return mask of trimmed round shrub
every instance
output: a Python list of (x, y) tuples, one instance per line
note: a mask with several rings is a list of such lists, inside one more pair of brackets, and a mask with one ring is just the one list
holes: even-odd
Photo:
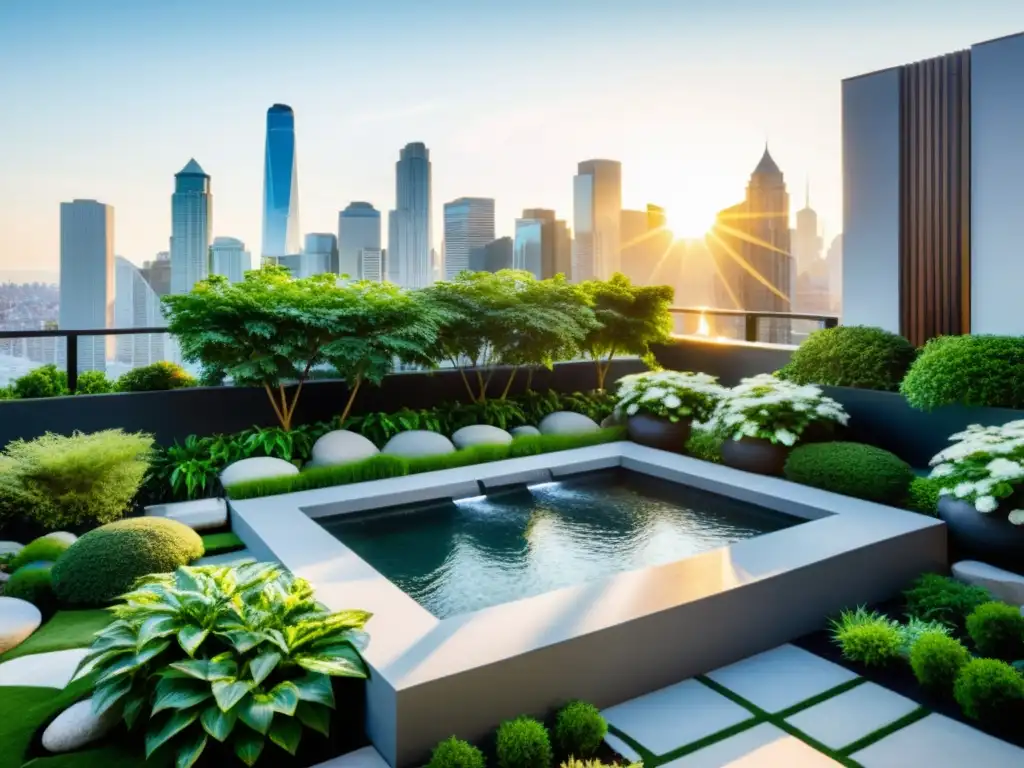
[(906, 601), (906, 612), (908, 616), (927, 621), (939, 621), (953, 628), (958, 632), (963, 633), (967, 616), (980, 606), (991, 601), (991, 594), (982, 587), (961, 582), (951, 577), (935, 573), (928, 573), (917, 578), (903, 594)]
[(474, 746), (454, 736), (439, 743), (433, 751), (427, 768), (485, 768), (485, 760), (482, 752)]
[(61, 539), (44, 536), (34, 540), (24, 547), (13, 559), (9, 565), (11, 572), (16, 571), (29, 563), (40, 562), (56, 562), (60, 557), (71, 545)]
[(835, 638), (840, 647), (845, 658), (868, 666), (883, 667), (900, 658), (904, 643), (903, 638), (897, 625), (880, 621), (854, 625), (837, 632)]
[(3, 594), (8, 597), (18, 598), (34, 604), (45, 615), (51, 613), (57, 604), (52, 586), (52, 562), (34, 562), (23, 566), (11, 574), (4, 587)]
[(939, 632), (925, 632), (912, 646), (909, 659), (912, 670), (918, 682), (924, 687), (936, 692), (945, 693), (951, 692), (960, 669), (970, 661), (971, 655), (959, 640)]
[(75, 393), (76, 395), (97, 394), (111, 393), (114, 388), (114, 383), (110, 381), (102, 371), (89, 370), (81, 372), (77, 379)]
[(596, 754), (604, 739), (608, 729), (607, 722), (594, 705), (586, 702), (575, 701), (569, 703), (558, 712), (554, 730), (555, 741), (562, 754), (583, 758), (590, 757)]
[(110, 523), (85, 534), (73, 544), (54, 566), (53, 575), (54, 589), (60, 603), (77, 606), (106, 604), (128, 591), (136, 579), (149, 574), (170, 572), (202, 556), (204, 551), (201, 537), (190, 528), (176, 521), (157, 517), (138, 517)]
[(939, 337), (928, 341), (899, 388), (911, 406), (925, 411), (947, 405), (958, 404), (969, 406), (998, 407), (1018, 409), (1024, 407), (1024, 337), (1010, 336), (969, 335)]
[(68, 386), (66, 372), (57, 368), (55, 364), (48, 364), (32, 370), (15, 380), (12, 387), (14, 392), (18, 398), (43, 398), (54, 397), (68, 394)]
[(1003, 661), (992, 659), (973, 659), (962, 667), (954, 685), (954, 697), (968, 717), (999, 727), (1016, 724), (1024, 711), (1024, 677), (1010, 665)]
[(499, 768), (549, 768), (553, 761), (553, 752), (548, 732), (544, 725), (532, 718), (522, 716), (513, 720), (503, 722), (498, 728), (496, 740), (496, 751)]
[(116, 387), (119, 392), (159, 391), (196, 386), (196, 380), (185, 369), (178, 365), (167, 361), (160, 361), (155, 363), (130, 370), (124, 374), (117, 380)]
[(893, 505), (903, 503), (914, 478), (913, 468), (892, 453), (870, 445), (848, 442), (824, 442), (799, 446), (792, 451), (785, 465), (785, 478), (798, 483), (866, 500)]
[(889, 391), (896, 391), (916, 355), (915, 347), (903, 337), (880, 328), (864, 326), (840, 326), (812, 332), (794, 352), (789, 363), (778, 372), (779, 377), (801, 384), (815, 384), (825, 386), (838, 386)]
[(935, 479), (917, 476), (911, 481), (908, 491), (906, 505), (909, 510), (934, 517), (938, 515), (937, 508), (940, 491), (942, 486)]
[(1024, 658), (1024, 617), (1018, 607), (997, 601), (991, 601), (978, 606), (966, 619), (967, 632), (980, 654), (1010, 661)]

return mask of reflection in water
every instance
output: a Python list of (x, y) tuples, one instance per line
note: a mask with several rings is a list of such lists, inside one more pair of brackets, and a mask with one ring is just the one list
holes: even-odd
[(434, 615), (443, 618), (595, 580), (614, 573), (668, 563), (733, 542), (794, 525), (797, 519), (701, 491), (639, 474), (609, 471), (561, 483), (551, 483), (426, 507), (345, 516), (324, 522), (324, 527)]

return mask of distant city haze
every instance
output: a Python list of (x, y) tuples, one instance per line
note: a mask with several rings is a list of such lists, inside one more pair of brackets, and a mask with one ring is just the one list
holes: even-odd
[(395, 164), (404, 146), (418, 141), (430, 148), (433, 246), (440, 253), (445, 203), (461, 198), (494, 198), (495, 237), (513, 236), (525, 209), (548, 209), (572, 223), (574, 177), (581, 161), (605, 157), (622, 163), (622, 207), (644, 211), (649, 202), (663, 207), (676, 235), (701, 236), (719, 212), (741, 200), (767, 139), (799, 210), (807, 181), (826, 245), (841, 231), (840, 79), (924, 57), (1021, 30), (1024, 12), (1018, 3), (996, 0), (956, 3), (939, 0), (864, 0), (860, 3), (648, 0), (642, 4), (585, 0), (524, 0), (511, 4), (453, 0), (358, 3), (347, 0), (138, 2), (134, 0), (0, 2), (0, 272), (55, 273), (60, 263), (60, 203), (89, 198), (114, 207), (114, 252), (139, 265), (169, 248), (174, 177), (193, 157), (210, 178), (215, 200), (210, 235), (236, 237), (255, 255), (263, 252), (267, 109), (278, 102), (294, 109), (297, 200), (301, 200), (301, 234), (337, 232), (339, 212), (355, 201), (367, 201), (386, 216), (396, 209)]

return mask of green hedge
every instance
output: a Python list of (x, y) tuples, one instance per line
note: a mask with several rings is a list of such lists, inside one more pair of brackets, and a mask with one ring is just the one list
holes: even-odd
[(887, 391), (896, 391), (916, 355), (916, 348), (903, 337), (880, 328), (864, 326), (840, 326), (813, 332), (794, 352), (789, 363), (778, 372), (779, 377), (801, 384), (815, 384), (825, 386), (839, 386)]
[(804, 445), (793, 450), (785, 465), (785, 477), (791, 481), (858, 498), (897, 506), (905, 502), (914, 474), (910, 466), (892, 453), (870, 445), (838, 441)]
[(518, 437), (511, 444), (503, 446), (487, 445), (462, 450), (454, 453), (409, 460), (381, 454), (359, 462), (331, 467), (312, 468), (295, 475), (238, 483), (226, 488), (227, 495), (235, 501), (401, 476), (495, 461), (596, 445), (625, 439), (625, 428), (617, 427), (579, 435), (547, 435)]
[(928, 342), (902, 382), (900, 390), (912, 407), (927, 411), (943, 406), (957, 404), (978, 407), (1024, 408), (1024, 337), (1008, 336), (975, 335), (938, 337)]

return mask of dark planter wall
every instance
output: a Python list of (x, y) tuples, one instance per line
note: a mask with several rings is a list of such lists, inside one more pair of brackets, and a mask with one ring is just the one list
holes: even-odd
[[(156, 392), (94, 395), (0, 402), (0, 447), (17, 438), (31, 439), (48, 432), (68, 434), (74, 431), (90, 432), (112, 428), (153, 433), (158, 443), (166, 445), (192, 434), (205, 435), (236, 432), (254, 426), (272, 426), (278, 424), (264, 390), (255, 388), (215, 387)], [(442, 403), (468, 399), (458, 371), (447, 371), (399, 373), (386, 377), (381, 387), (362, 387), (352, 413), (433, 407)], [(347, 387), (335, 380), (310, 381), (304, 386), (295, 417), (295, 424), (328, 420), (341, 414), (348, 394)], [(559, 363), (552, 372), (541, 370), (533, 375), (534, 390), (555, 389), (560, 392), (589, 391), (597, 385), (594, 364), (589, 362)], [(638, 359), (615, 360), (609, 373), (609, 385), (621, 376), (647, 369)], [(508, 375), (499, 370), (492, 383), (490, 396), (499, 397)], [(518, 372), (510, 393), (517, 394), (525, 390), (526, 374)]]
[(655, 357), (660, 364), (668, 369), (704, 373), (717, 376), (721, 384), (734, 387), (743, 378), (765, 373), (771, 373), (783, 367), (790, 359), (793, 350), (783, 347), (746, 345), (742, 344), (707, 342), (688, 339), (676, 339), (673, 344), (655, 348)]

